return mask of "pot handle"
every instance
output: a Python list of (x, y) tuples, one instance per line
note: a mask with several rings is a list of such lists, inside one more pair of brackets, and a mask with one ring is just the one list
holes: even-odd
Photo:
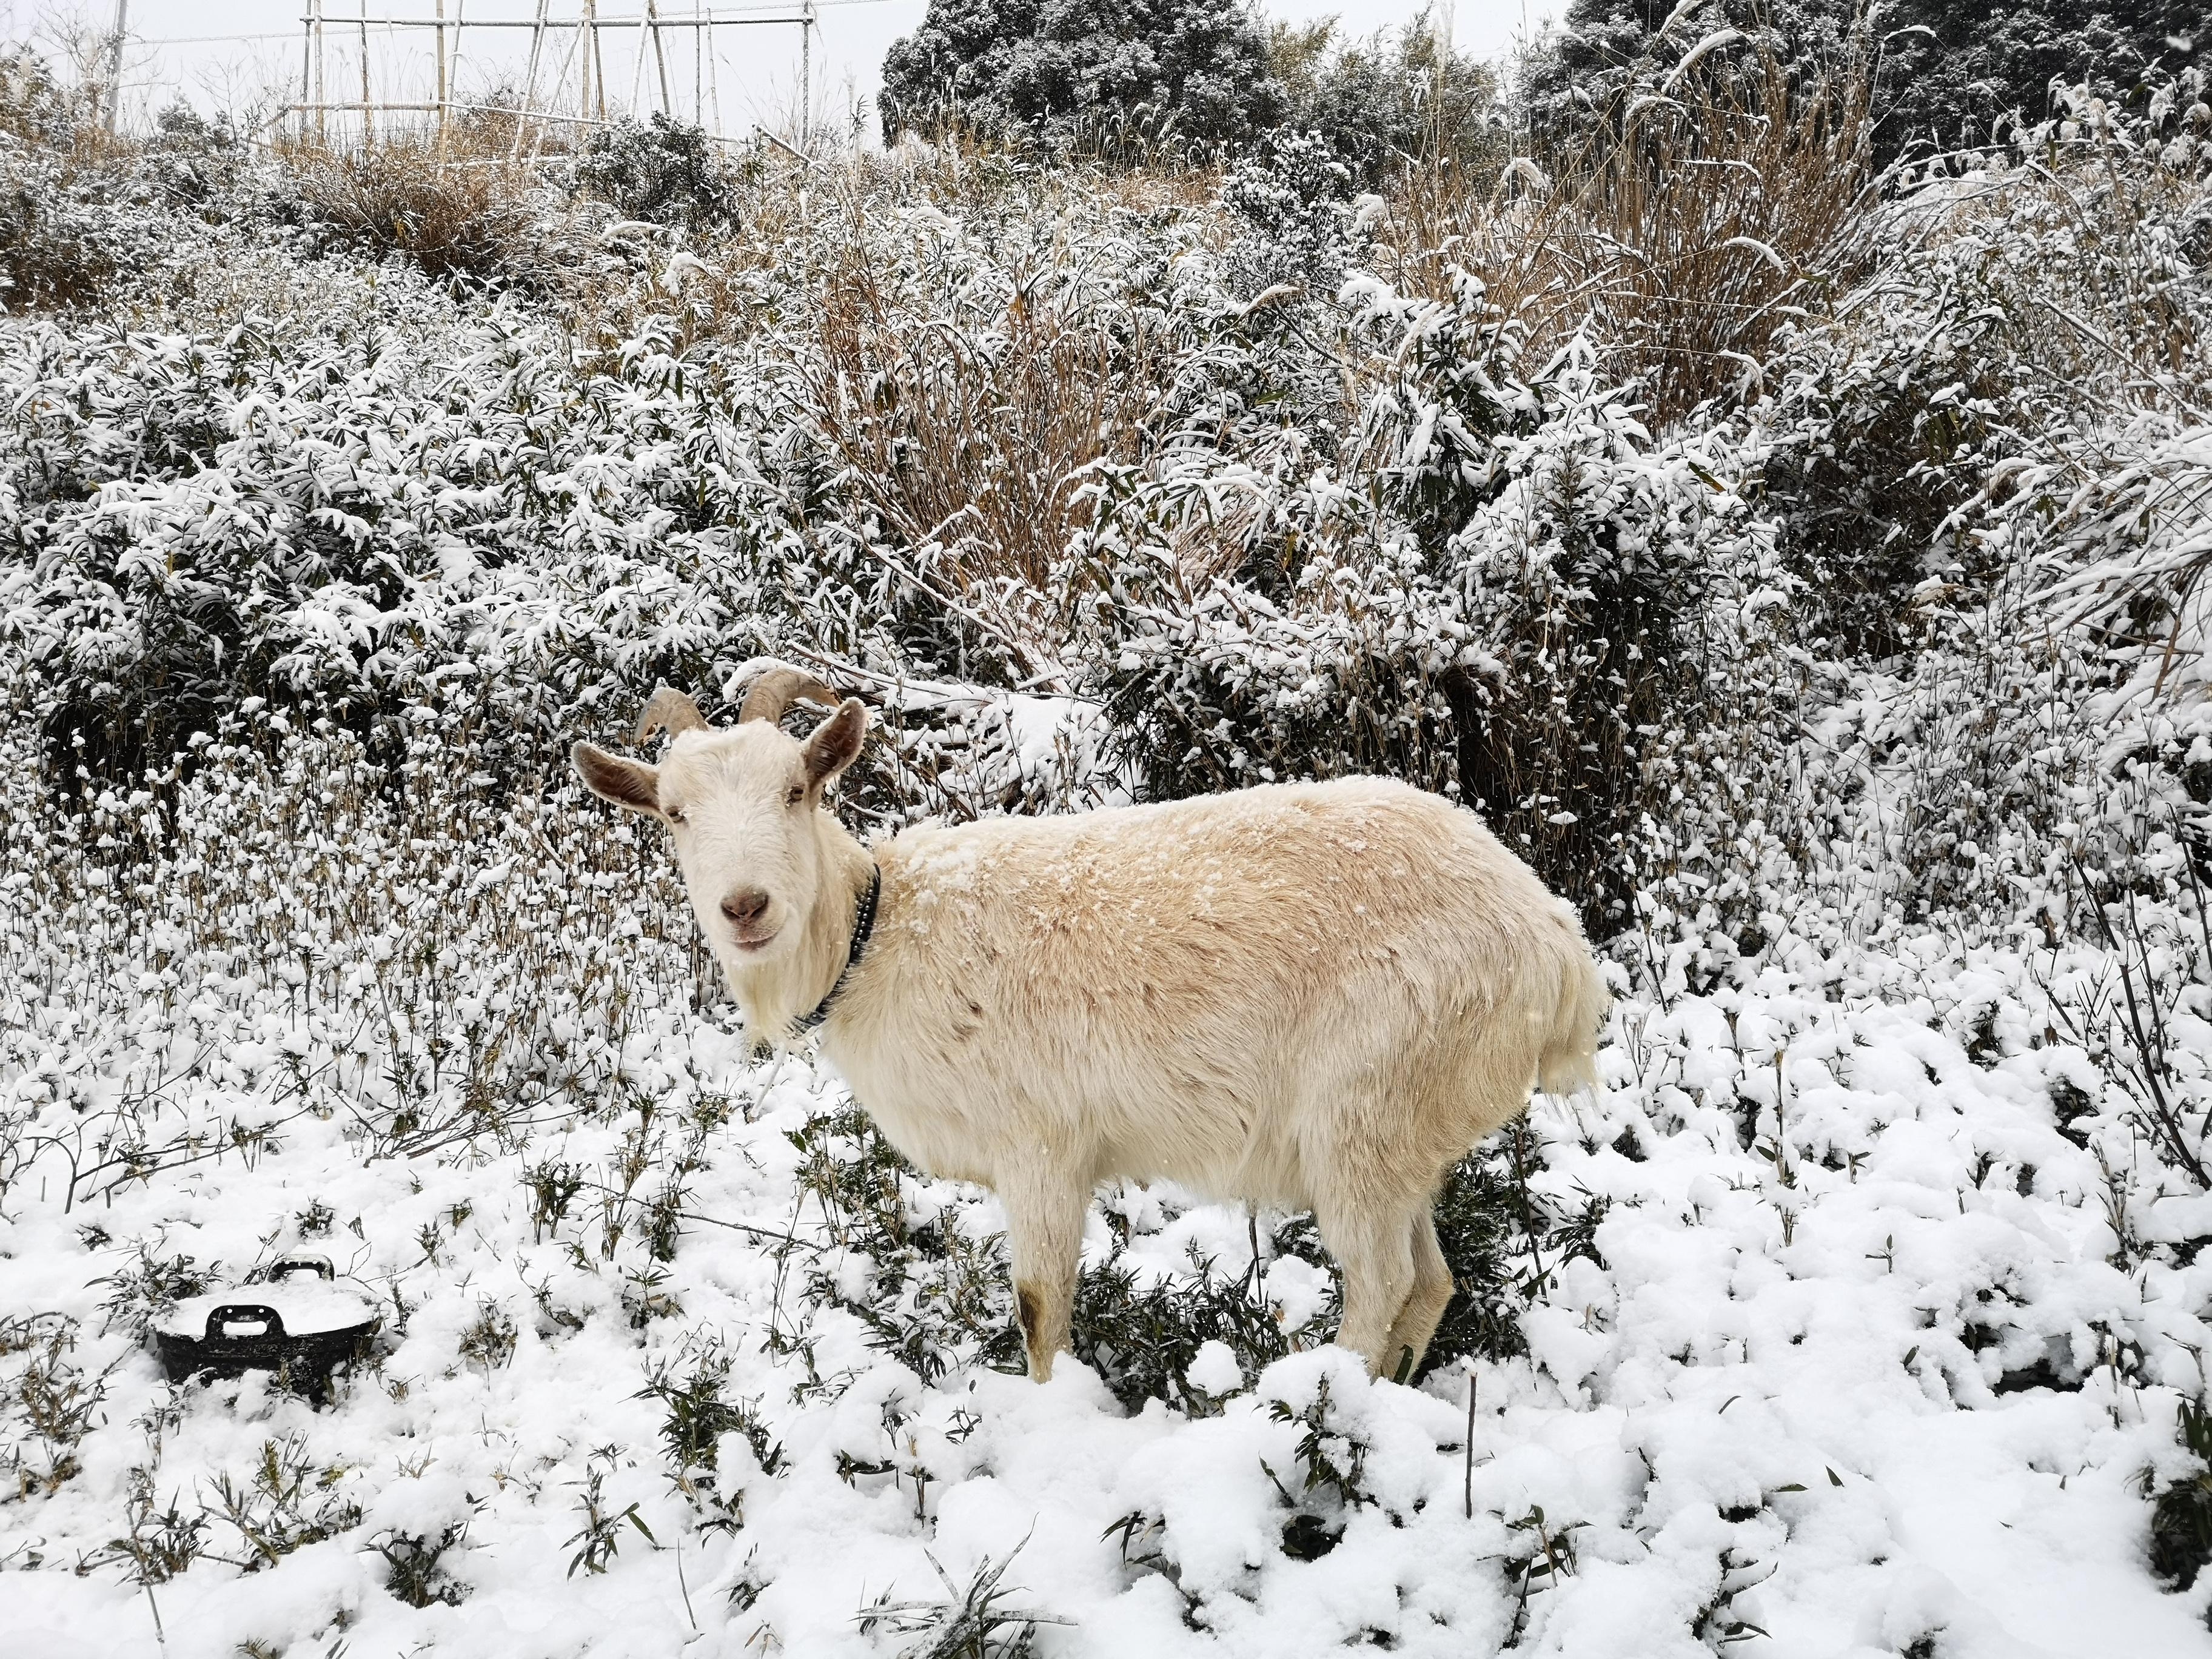
[(280, 1258), (269, 1267), (264, 1276), (265, 1282), (276, 1283), (295, 1273), (309, 1273), (325, 1281), (334, 1280), (334, 1269), (328, 1257), (317, 1253), (301, 1253)]
[(264, 1329), (238, 1334), (244, 1336), (283, 1339), (287, 1335), (276, 1310), (266, 1304), (228, 1304), (216, 1306), (208, 1315), (205, 1338), (210, 1342), (234, 1340), (228, 1327), (234, 1323), (260, 1322)]

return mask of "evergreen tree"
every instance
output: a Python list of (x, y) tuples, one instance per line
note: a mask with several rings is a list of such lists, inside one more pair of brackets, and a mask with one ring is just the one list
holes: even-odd
[(1421, 156), (1465, 166), (1502, 165), (1503, 132), (1497, 120), (1496, 77), (1490, 65), (1458, 52), (1426, 9), (1395, 32), (1380, 31), (1364, 39), (1346, 36), (1334, 18), (1304, 25), (1274, 24), (1268, 42), (1270, 67), (1284, 88), (1285, 128), (1317, 134), (1360, 189), (1380, 189), (1390, 172), (1406, 158)]
[(2212, 6), (2197, 0), (1706, 0), (1666, 26), (1677, 8), (1672, 0), (1569, 0), (1559, 32), (1534, 52), (1522, 70), (1522, 92), (1537, 130), (1556, 139), (1585, 129), (1615, 93), (1636, 78), (1638, 62), (1663, 70), (1709, 33), (1724, 28), (1771, 32), (1785, 59), (1809, 66), (1844, 61), (1862, 24), (1864, 42), (1876, 50), (1876, 158), (1987, 144), (2014, 116), (2033, 122), (2051, 113), (2051, 85), (2087, 82), (2110, 97), (2130, 101), (2154, 64), (2172, 70), (2201, 57), (2212, 43)]
[(933, 0), (921, 26), (886, 54), (879, 112), (887, 143), (909, 131), (929, 137), (959, 129), (1001, 138), (1024, 136), (1123, 148), (1141, 136), (1174, 136), (1201, 144), (1233, 144), (1278, 123), (1282, 109), (1281, 88), (1268, 72), (1266, 39), (1243, 0)]

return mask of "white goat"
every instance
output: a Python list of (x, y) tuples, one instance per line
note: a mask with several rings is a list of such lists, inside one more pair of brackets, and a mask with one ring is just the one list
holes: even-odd
[(867, 711), (850, 698), (802, 742), (778, 725), (794, 697), (836, 704), (836, 695), (802, 672), (779, 665), (752, 684), (734, 727), (710, 729), (690, 698), (663, 688), (646, 709), (638, 738), (664, 727), (673, 738), (659, 768), (576, 744), (573, 763), (596, 794), (669, 824), (692, 903), (751, 1030), (784, 1041), (818, 1024), (823, 1052), (893, 1145), (923, 1169), (992, 1187), (1007, 1212), (1018, 1312), (1032, 1376), (1045, 1380), (1067, 1338), (1086, 1205), (1100, 1180), (1165, 1178), (1219, 1198), (1311, 1209), (1344, 1276), (1340, 1341), (1377, 1368), (1419, 1362), (1453, 1290), (1431, 1218), (1434, 1195), (1449, 1166), (1524, 1108), (1533, 1084), (1557, 1092), (1589, 1083), (1607, 996), (1575, 915), (1466, 810), (1398, 782), (1370, 778), (1268, 787), (1163, 805), (907, 830), (866, 849), (822, 805), (823, 791), (860, 753)]

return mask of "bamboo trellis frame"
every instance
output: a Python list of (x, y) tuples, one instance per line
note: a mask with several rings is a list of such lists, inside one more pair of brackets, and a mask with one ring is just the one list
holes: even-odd
[[(721, 138), (719, 82), (711, 42), (714, 29), (762, 25), (799, 26), (801, 32), (800, 154), (811, 149), (811, 58), (817, 0), (793, 0), (787, 9), (757, 13), (715, 13), (695, 0), (689, 15), (664, 14), (659, 0), (636, 0), (636, 12), (603, 15), (598, 0), (580, 0), (571, 17), (554, 16), (552, 0), (537, 0), (532, 17), (469, 17), (465, 0), (434, 1), (431, 16), (370, 15), (368, 0), (357, 0), (355, 16), (332, 17), (329, 0), (307, 0), (299, 99), (276, 112), (278, 119), (295, 115), (299, 136), (326, 137), (329, 115), (350, 113), (361, 119), (364, 138), (374, 138), (379, 115), (426, 112), (435, 117), (437, 149), (443, 153), (453, 116), (477, 111), (517, 117), (514, 155), (520, 157), (523, 131), (534, 124), (603, 125), (610, 121), (603, 41), (609, 30), (635, 32), (636, 49), (627, 113), (636, 117), (644, 100), (646, 54), (653, 55), (659, 110), (676, 114), (665, 44), (666, 31), (690, 31), (693, 40), (693, 120)], [(460, 98), (455, 79), (465, 30), (527, 29), (532, 32), (523, 93), (518, 107)], [(371, 87), (369, 30), (429, 31), (434, 54), (434, 97), (428, 101), (377, 99)], [(333, 25), (358, 33), (361, 82), (357, 101), (333, 99), (325, 71), (328, 34)], [(549, 37), (564, 32), (569, 39), (543, 105), (537, 95)], [(558, 108), (574, 68), (581, 115), (568, 115)]]

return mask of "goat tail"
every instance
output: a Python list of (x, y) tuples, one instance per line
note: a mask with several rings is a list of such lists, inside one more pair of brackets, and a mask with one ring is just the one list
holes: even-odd
[(1562, 914), (1561, 981), (1558, 1000), (1540, 1053), (1537, 1073), (1538, 1086), (1547, 1092), (1563, 1095), (1581, 1088), (1596, 1089), (1595, 1049), (1610, 1007), (1611, 996), (1579, 927), (1570, 914)]

